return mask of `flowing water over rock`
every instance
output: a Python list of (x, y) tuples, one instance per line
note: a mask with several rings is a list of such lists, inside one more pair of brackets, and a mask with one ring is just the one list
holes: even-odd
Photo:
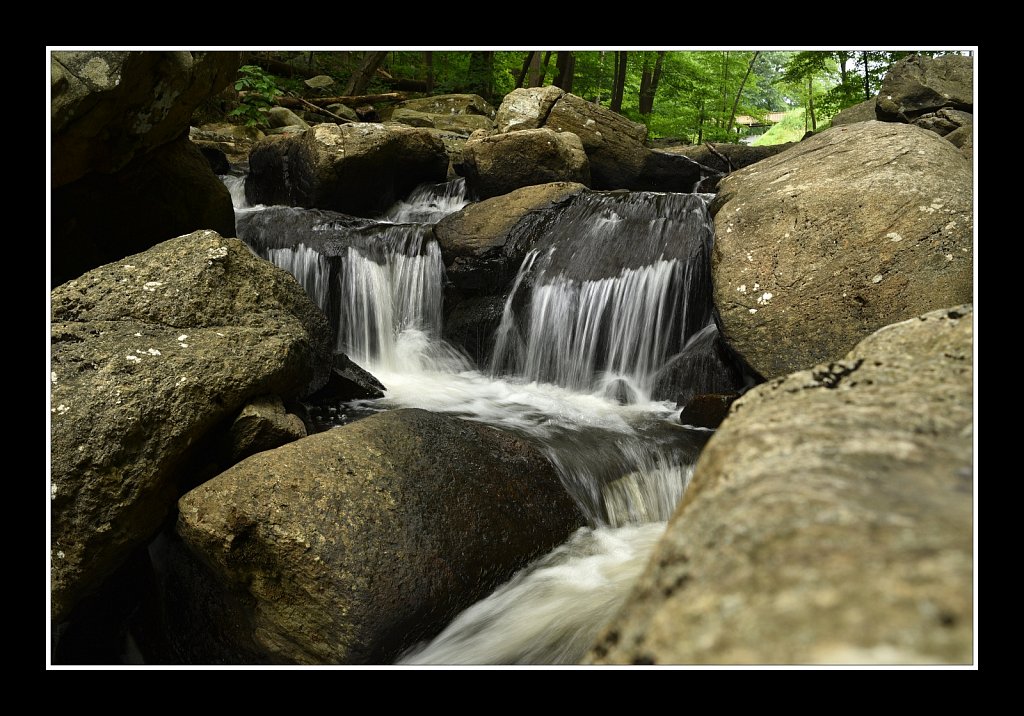
[(430, 225), (466, 203), (461, 183), (423, 187), (376, 222), (318, 210), (239, 206), (238, 235), (263, 256), (296, 276), (337, 329), (337, 347), (387, 385), (386, 398), (359, 403), (365, 410), (417, 407), (487, 423), (532, 439), (545, 451), (591, 524), (460, 616), (439, 637), (408, 652), (406, 664), (575, 663), (621, 603), (688, 484), (694, 462), (708, 434), (680, 427), (673, 404), (650, 400), (656, 372), (711, 321), (709, 254), (713, 236), (704, 196), (638, 193), (584, 193), (530, 252), (511, 288), (489, 366), (475, 366), (466, 355), (442, 340), (444, 265)]

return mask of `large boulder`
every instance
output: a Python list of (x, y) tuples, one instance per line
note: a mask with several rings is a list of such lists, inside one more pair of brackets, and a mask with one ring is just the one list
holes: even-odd
[(973, 82), (973, 58), (959, 55), (945, 55), (933, 58), (916, 55), (912, 55), (896, 63), (889, 71), (884, 79), (877, 98), (876, 111), (878, 118), (890, 121), (909, 122), (924, 114), (947, 108), (973, 112), (974, 91)]
[(229, 191), (212, 171), (210, 163), (197, 146), (184, 137), (139, 156), (119, 171), (111, 174), (93, 173), (53, 190), (51, 194), (51, 285), (56, 286), (98, 266), (144, 250), (162, 241), (201, 229), (209, 229), (225, 236), (235, 236), (234, 212)]
[(397, 410), (379, 414), (249, 458), (182, 497), (177, 532), (210, 571), (208, 588), (216, 595), (203, 601), (222, 605), (222, 615), (207, 615), (217, 627), (211, 630), (221, 639), (220, 658), (253, 663), (389, 663), (408, 647), (439, 632), (455, 614), (483, 597), (527, 563), (565, 540), (583, 521), (550, 464), (535, 448), (517, 438), (484, 425), (418, 410)]
[(835, 127), (860, 122), (873, 120), (877, 119), (876, 112), (877, 96), (846, 108), (837, 113), (831, 120), (831, 126)]
[[(636, 123), (619, 114), (571, 94), (564, 94), (553, 105), (542, 125), (559, 132), (570, 132), (578, 136), (590, 160), (593, 189), (654, 189), (640, 180), (647, 162), (652, 156), (655, 160), (666, 155), (656, 154), (643, 145), (647, 135), (647, 129), (644, 125)], [(673, 156), (664, 160), (670, 165), (679, 159)], [(692, 187), (692, 181), (687, 185), (687, 190)]]
[(907, 125), (869, 121), (831, 129), (724, 179), (711, 211), (715, 212), (716, 239), (713, 260), (715, 295), (723, 336), (763, 377), (770, 378), (841, 357), (860, 340), (881, 326), (943, 306), (960, 304), (973, 298), (973, 237), (972, 166), (951, 143), (926, 130)]
[(517, 88), (505, 96), (494, 117), (496, 129), (501, 132), (538, 128), (542, 126), (555, 102), (565, 95), (564, 91), (553, 85), (536, 88)]
[(325, 319), (292, 276), (254, 255), (242, 242), (204, 230), (164, 242), (146, 252), (100, 267), (51, 291), (51, 599), (53, 620), (62, 621), (84, 595), (98, 586), (133, 549), (151, 538), (179, 496), (179, 481), (193, 481), (209, 458), (206, 438), (227, 425), (252, 397), (270, 393), (289, 398), (304, 395), (325, 382), (330, 368), (332, 338)]
[(935, 312), (878, 330), (842, 360), (773, 380), (741, 397), (702, 453), (689, 488), (621, 613), (606, 629), (587, 659), (592, 662), (665, 664), (972, 663), (973, 638), (973, 310), (966, 306)]
[(360, 123), (342, 125), (320, 124), (300, 134), (269, 137), (257, 144), (250, 155), (250, 172), (246, 181), (246, 196), (250, 203), (281, 204), (334, 210), (359, 216), (372, 216), (382, 212), (421, 183), (446, 181), (448, 160), (443, 142), (429, 130), (397, 124)]
[(524, 257), (544, 228), (558, 213), (559, 208), (586, 189), (581, 183), (556, 182), (548, 184), (521, 188), (504, 195), (471, 204), (441, 220), (434, 228), (434, 234), (440, 246), (448, 277), (463, 295), (493, 295), (501, 292), (516, 275)]
[(590, 183), (589, 163), (579, 138), (570, 132), (557, 132), (544, 128), (469, 138), (463, 149), (461, 160), (455, 167), (456, 171), (465, 178), (469, 192), (480, 198), (488, 198), (508, 193), (521, 187), (558, 182)]
[(193, 112), (202, 101), (218, 92), (234, 78), (240, 62), (240, 52), (146, 52), (57, 51), (50, 54), (51, 95), (52, 186), (61, 186), (92, 172), (111, 173), (125, 166), (134, 158), (179, 137), (187, 128)]

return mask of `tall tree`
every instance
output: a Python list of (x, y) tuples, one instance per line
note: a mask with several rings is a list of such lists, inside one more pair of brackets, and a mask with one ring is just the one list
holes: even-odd
[(470, 55), (468, 75), (468, 87), (472, 93), (478, 94), (487, 99), (492, 99), (494, 83), (494, 51), (472, 51)]
[(540, 72), (538, 82), (533, 86), (543, 86), (546, 78), (551, 56), (552, 56), (552, 51), (546, 51)]
[(573, 51), (559, 51), (557, 55), (556, 65), (557, 73), (554, 84), (566, 92), (572, 92), (575, 67), (575, 56)]
[(351, 75), (344, 91), (344, 96), (351, 96), (364, 94), (371, 81), (376, 70), (382, 63), (387, 55), (387, 51), (366, 51), (364, 55), (358, 69)]
[(639, 95), (639, 114), (644, 115), (650, 115), (653, 110), (654, 100), (663, 70), (663, 64), (666, 53), (665, 51), (658, 51), (652, 74), (649, 69), (649, 57), (645, 51), (644, 56), (644, 62), (642, 71)]
[(515, 87), (520, 88), (524, 87), (524, 83), (526, 80), (529, 69), (533, 63), (533, 59), (538, 53), (535, 51), (531, 51), (526, 53), (520, 73), (517, 75)]
[(727, 133), (731, 131), (736, 115), (737, 110), (742, 93), (756, 61), (761, 51), (755, 51), (748, 65), (747, 70), (736, 94), (726, 128)]
[(616, 70), (612, 93), (612, 97), (610, 107), (613, 111), (621, 113), (627, 73), (628, 52), (624, 51), (616, 52)]
[(433, 92), (434, 84), (433, 59), (433, 52), (424, 50), (423, 55), (425, 70), (426, 91), (428, 94)]
[(528, 87), (536, 87), (541, 86), (541, 76), (540, 51), (535, 51), (532, 55), (529, 68), (529, 82)]

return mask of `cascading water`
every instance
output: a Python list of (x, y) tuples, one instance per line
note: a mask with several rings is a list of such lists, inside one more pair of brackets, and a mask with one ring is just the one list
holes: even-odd
[(583, 193), (536, 242), (511, 287), (488, 369), (478, 370), (463, 353), (441, 340), (444, 267), (439, 247), (430, 237), (430, 224), (466, 203), (461, 185), (426, 188), (375, 222), (322, 211), (275, 207), (238, 214), (239, 236), (276, 264), (294, 273), (338, 328), (337, 346), (387, 385), (387, 398), (366, 404), (372, 408), (417, 407), (488, 423), (533, 440), (548, 456), (589, 521), (568, 542), (520, 572), (514, 579), (455, 619), (440, 636), (407, 652), (405, 663), (571, 663), (578, 660), (623, 600), (683, 493), (706, 435), (678, 425), (673, 404), (650, 400), (656, 372), (711, 320), (709, 256), (712, 235), (704, 198), (692, 195)]

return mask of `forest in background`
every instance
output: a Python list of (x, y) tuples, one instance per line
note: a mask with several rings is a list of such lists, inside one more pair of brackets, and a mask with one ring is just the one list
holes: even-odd
[(647, 125), (651, 138), (676, 138), (691, 142), (737, 142), (748, 130), (736, 122), (741, 116), (762, 120), (770, 113), (798, 110), (806, 132), (824, 129), (835, 112), (875, 96), (888, 69), (897, 61), (911, 54), (940, 55), (950, 50), (907, 51), (845, 50), (824, 51), (730, 50), (696, 51), (362, 51), (248, 51), (243, 58), (243, 67), (250, 67), (248, 84), (236, 88), (309, 95), (303, 80), (316, 75), (329, 74), (338, 84), (319, 92), (353, 96), (404, 93), (426, 94), (477, 93), (496, 106), (514, 88), (554, 85)]

